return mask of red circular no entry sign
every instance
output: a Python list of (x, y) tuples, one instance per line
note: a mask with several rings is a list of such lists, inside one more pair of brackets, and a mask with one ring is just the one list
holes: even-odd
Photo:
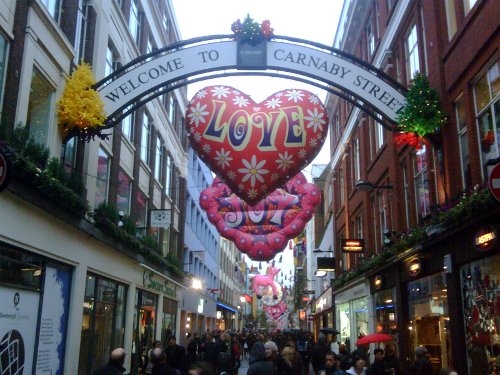
[(494, 197), (499, 201), (500, 201), (500, 163), (499, 163), (497, 164), (496, 164), (491, 173), (489, 178), (489, 182), (488, 185), (491, 192)]

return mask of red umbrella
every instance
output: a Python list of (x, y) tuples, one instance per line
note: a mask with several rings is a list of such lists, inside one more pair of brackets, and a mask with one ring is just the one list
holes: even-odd
[(387, 334), (378, 333), (374, 333), (376, 334), (371, 334), (364, 336), (360, 338), (356, 341), (356, 345), (367, 345), (373, 343), (377, 343), (391, 341), (394, 339), (389, 335)]

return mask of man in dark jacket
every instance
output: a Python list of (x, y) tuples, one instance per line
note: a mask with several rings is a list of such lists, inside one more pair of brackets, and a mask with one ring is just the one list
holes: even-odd
[(126, 354), (123, 348), (115, 348), (111, 353), (109, 361), (106, 365), (99, 368), (93, 372), (93, 375), (121, 375), (124, 373), (125, 369), (123, 366), (125, 359)]
[(374, 361), (370, 366), (367, 372), (370, 375), (386, 375), (386, 371), (384, 357), (384, 350), (379, 348), (378, 348), (374, 350), (375, 361), (374, 359)]
[(420, 346), (415, 349), (415, 354), (416, 360), (414, 364), (410, 368), (410, 373), (413, 375), (427, 375), (432, 373), (432, 366), (430, 361), (428, 357), (427, 358), (428, 352), (424, 346)]
[(171, 336), (168, 340), (168, 344), (165, 352), (166, 356), (166, 361), (169, 366), (174, 369), (179, 373), (183, 373), (187, 370), (183, 366), (185, 363), (185, 351), (184, 347), (180, 346), (176, 343), (176, 339), (175, 336)]
[(160, 348), (154, 348), (151, 352), (151, 361), (153, 365), (152, 371), (152, 375), (176, 375), (176, 371), (172, 368), (167, 365), (165, 352)]
[(206, 333), (206, 341), (202, 344), (201, 348), (202, 356), (203, 361), (207, 362), (213, 365), (215, 369), (217, 356), (220, 351), (219, 345), (218, 344), (210, 333)]
[(266, 354), (266, 350), (262, 342), (256, 342), (253, 346), (250, 354), (249, 363), (250, 365), (246, 375), (275, 375), (274, 368), (272, 361), (269, 361)]
[(311, 357), (311, 361), (313, 368), (315, 374), (317, 374), (324, 365), (325, 364), (326, 354), (329, 350), (329, 345), (328, 347), (326, 336), (321, 333), (318, 336), (318, 342), (313, 348)]

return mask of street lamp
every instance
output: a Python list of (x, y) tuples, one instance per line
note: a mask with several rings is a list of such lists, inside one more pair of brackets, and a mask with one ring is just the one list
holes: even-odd
[(371, 192), (375, 189), (393, 189), (393, 185), (376, 185), (368, 181), (360, 180), (355, 184), (356, 191), (357, 190), (363, 192)]
[(192, 280), (192, 288), (197, 290), (201, 290), (203, 287), (202, 281), (198, 279), (194, 278)]

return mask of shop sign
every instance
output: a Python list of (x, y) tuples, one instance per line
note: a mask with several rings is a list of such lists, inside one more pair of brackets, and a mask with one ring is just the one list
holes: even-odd
[(488, 226), (483, 228), (476, 233), (474, 237), (474, 242), (475, 246), (478, 251), (487, 251), (492, 249), (497, 243), (498, 235), (498, 231), (496, 227)]
[(306, 320), (306, 314), (305, 310), (300, 310), (299, 313), (299, 319), (302, 320)]
[(362, 239), (341, 239), (341, 251), (345, 253), (362, 253), (364, 250), (364, 240)]
[(155, 305), (155, 301), (154, 296), (146, 292), (142, 292), (141, 303), (141, 307), (154, 307)]
[(410, 276), (415, 276), (419, 274), (421, 270), (421, 262), (419, 258), (415, 258), (409, 263), (408, 267), (408, 271)]
[(157, 280), (154, 273), (144, 269), (143, 276), (143, 284), (144, 288), (156, 291), (157, 292), (162, 293), (166, 296), (171, 298), (176, 299), (176, 286), (172, 284), (167, 280), (161, 281)]
[(330, 308), (331, 308), (332, 304), (332, 293), (330, 288), (329, 288), (316, 300), (315, 307), (315, 313), (317, 314), (321, 312)]
[(170, 226), (171, 222), (171, 210), (169, 209), (165, 209), (161, 210), (151, 210), (150, 213), (150, 227), (153, 228), (167, 228)]
[(5, 155), (0, 152), (0, 191), (4, 190), (8, 185), (10, 180), (10, 177), (12, 172), (12, 168), (10, 162), (10, 161)]
[(312, 295), (316, 293), (315, 292), (314, 290), (304, 290), (303, 293), (304, 294)]

